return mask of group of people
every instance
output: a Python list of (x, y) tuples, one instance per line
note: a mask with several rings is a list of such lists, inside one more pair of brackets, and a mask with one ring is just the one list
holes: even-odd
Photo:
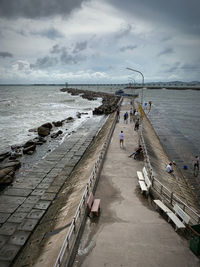
[[(195, 156), (194, 160), (193, 161), (193, 169), (195, 174), (199, 172), (199, 156)], [(174, 171), (172, 167), (172, 165), (176, 165), (177, 164), (173, 161), (174, 162), (170, 162), (166, 167), (166, 171), (169, 173), (173, 173)], [(187, 169), (187, 167), (188, 166), (184, 165), (184, 169)]]
[(138, 111), (135, 109), (131, 108), (130, 111), (129, 115), (127, 111), (124, 113), (124, 123), (128, 124), (126, 123), (128, 123), (128, 119), (130, 115), (130, 122), (131, 122), (138, 118)]

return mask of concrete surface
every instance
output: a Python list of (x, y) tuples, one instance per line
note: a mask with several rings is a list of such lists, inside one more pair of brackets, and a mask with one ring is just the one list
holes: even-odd
[[(75, 267), (100, 267), (104, 266), (111, 267), (126, 266), (141, 267), (146, 266), (173, 267), (200, 266), (200, 260), (189, 250), (189, 242), (182, 234), (174, 231), (174, 226), (166, 221), (165, 217), (160, 215), (155, 209), (150, 198), (148, 199), (140, 193), (138, 184), (136, 171), (141, 170), (144, 164), (143, 162), (128, 157), (135, 149), (138, 145), (138, 133), (133, 130), (133, 123), (124, 124), (123, 119), (123, 115), (126, 110), (130, 110), (129, 102), (124, 102), (121, 108), (121, 117), (120, 121), (116, 126), (108, 151), (95, 196), (97, 198), (101, 198), (101, 214), (99, 218), (88, 219), (86, 223), (85, 230), (81, 240), (78, 252), (73, 265)], [(119, 135), (121, 130), (124, 130), (125, 142), (125, 149), (119, 147)]]

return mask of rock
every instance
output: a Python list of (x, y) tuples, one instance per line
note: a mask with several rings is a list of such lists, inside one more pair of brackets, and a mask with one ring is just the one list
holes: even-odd
[(8, 184), (12, 182), (14, 177), (15, 172), (13, 167), (6, 167), (8, 168), (1, 169), (0, 172), (0, 184)]
[(81, 118), (81, 113), (79, 112), (76, 113), (77, 118)]
[(43, 126), (41, 127), (47, 128), (51, 130), (53, 126), (52, 125), (51, 123), (46, 123), (40, 126)]
[(34, 129), (29, 129), (28, 132), (37, 132), (37, 128), (32, 128)]
[(60, 127), (64, 124), (63, 123), (62, 121), (58, 121), (56, 122), (52, 122), (52, 124), (56, 127)]
[(44, 137), (50, 134), (50, 132), (52, 128), (53, 127), (51, 123), (46, 123), (44, 124), (39, 127), (38, 126), (37, 132), (38, 130), (38, 135)]
[(21, 166), (21, 162), (17, 160), (13, 161), (10, 161), (0, 166), (0, 170), (11, 167), (15, 170), (19, 168)]
[(26, 142), (23, 146), (25, 148), (35, 145), (35, 142), (32, 140), (30, 140)]
[(68, 117), (66, 120), (67, 123), (69, 123), (74, 121), (74, 118), (72, 117)]
[(63, 133), (60, 129), (58, 132), (52, 134), (51, 137), (52, 138), (57, 138), (59, 135)]
[(11, 153), (8, 151), (4, 151), (6, 152), (2, 152), (0, 155), (0, 162), (4, 160), (5, 159), (10, 156)]
[(39, 137), (34, 138), (34, 143), (37, 145), (43, 145), (46, 141), (43, 137), (39, 136)]
[(37, 132), (38, 130), (38, 135), (42, 137), (48, 136), (50, 133), (50, 129), (42, 126), (40, 126), (39, 128), (38, 126)]
[(34, 145), (32, 145), (23, 149), (23, 154), (27, 154), (30, 155), (34, 153), (32, 152), (34, 152), (36, 148), (36, 144), (34, 142)]

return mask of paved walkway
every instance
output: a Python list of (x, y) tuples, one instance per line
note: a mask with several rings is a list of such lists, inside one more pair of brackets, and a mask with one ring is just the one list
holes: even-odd
[[(96, 266), (101, 267), (105, 266), (109, 267), (128, 266), (126, 267), (149, 266), (169, 267), (199, 266), (199, 259), (189, 250), (189, 242), (179, 234), (175, 232), (173, 226), (166, 221), (153, 207), (150, 200), (141, 195), (138, 185), (136, 171), (141, 170), (144, 162), (128, 158), (129, 154), (134, 151), (138, 144), (138, 134), (133, 129), (133, 124), (124, 124), (122, 118), (116, 126), (108, 151), (96, 193), (96, 197), (101, 199), (101, 204), (102, 211), (98, 221), (88, 219), (78, 252), (73, 266), (92, 267)], [(125, 141), (125, 149), (119, 148), (119, 134), (122, 129), (124, 131)], [(123, 103), (121, 110), (121, 118), (125, 110), (130, 110), (129, 103)]]

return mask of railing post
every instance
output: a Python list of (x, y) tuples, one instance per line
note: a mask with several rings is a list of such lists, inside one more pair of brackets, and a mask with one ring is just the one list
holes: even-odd
[(173, 202), (173, 192), (171, 192), (170, 202), (171, 206)]
[(162, 197), (163, 186), (162, 184), (161, 187), (160, 193)]
[(76, 229), (76, 218), (74, 216), (73, 221), (74, 229), (73, 230), (75, 233)]

